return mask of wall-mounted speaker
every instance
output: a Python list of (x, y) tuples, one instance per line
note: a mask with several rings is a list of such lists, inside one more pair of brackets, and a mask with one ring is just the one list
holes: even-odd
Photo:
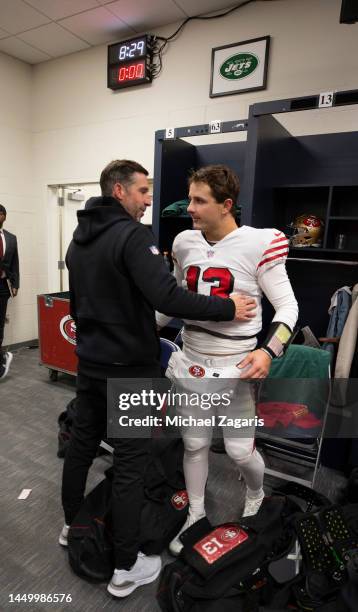
[(358, 0), (342, 0), (342, 4), (340, 16), (340, 23), (346, 23), (350, 24), (354, 23), (358, 21)]

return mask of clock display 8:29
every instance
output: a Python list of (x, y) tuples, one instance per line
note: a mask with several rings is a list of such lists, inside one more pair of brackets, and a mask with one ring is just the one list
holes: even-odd
[(129, 44), (124, 44), (119, 47), (118, 55), (118, 59), (121, 60), (130, 59), (138, 57), (145, 55), (145, 39), (140, 39)]
[(150, 67), (152, 59), (152, 45), (153, 37), (149, 35), (142, 36), (130, 39), (117, 43), (108, 46), (108, 60), (107, 73), (108, 87), (113, 90), (124, 88), (128, 86), (150, 83), (152, 80), (152, 76)]
[(142, 57), (146, 57), (150, 49), (150, 37), (146, 35), (134, 38), (110, 45), (108, 48), (108, 64), (112, 65), (124, 61), (135, 59)]

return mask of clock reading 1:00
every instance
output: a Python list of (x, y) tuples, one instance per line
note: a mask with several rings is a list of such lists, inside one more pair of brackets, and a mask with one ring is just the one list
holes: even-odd
[(108, 87), (113, 90), (120, 89), (130, 86), (151, 82), (152, 78), (151, 73), (150, 66), (152, 55), (152, 48), (151, 44), (153, 36), (145, 35), (140, 37), (134, 38), (108, 46), (108, 69), (107, 73), (108, 79)]

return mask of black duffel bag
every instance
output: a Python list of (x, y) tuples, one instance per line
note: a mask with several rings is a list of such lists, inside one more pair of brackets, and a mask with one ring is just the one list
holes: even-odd
[[(183, 445), (182, 440), (153, 439), (151, 452), (145, 476), (145, 502), (142, 510), (140, 532), (140, 550), (146, 554), (158, 554), (163, 551), (185, 522), (188, 510), (188, 499), (186, 491), (182, 465), (183, 459)], [(81, 508), (71, 525), (68, 537), (68, 548), (70, 565), (75, 573), (82, 577), (96, 581), (108, 581), (114, 572), (114, 560), (111, 511), (112, 483), (113, 467), (106, 471), (106, 477), (87, 495)]]
[[(239, 522), (228, 523), (213, 527), (205, 517), (182, 534), (183, 550), (178, 560), (162, 569), (157, 596), (162, 612), (240, 612), (244, 610), (254, 611), (257, 591), (265, 588), (266, 597), (270, 597), (271, 581), (266, 566), (269, 558), (276, 560), (286, 555), (293, 547), (295, 540), (295, 534), (291, 524), (292, 517), (301, 509), (294, 501), (282, 496), (274, 496), (265, 499), (257, 515), (243, 519)], [(250, 604), (247, 608), (247, 599), (250, 594)]]
[[(251, 612), (291, 610), (310, 610), (318, 612), (344, 611), (348, 609), (343, 602), (344, 593), (343, 589), (348, 579), (347, 569), (353, 554), (358, 548), (358, 504), (343, 506), (334, 506), (323, 495), (291, 482), (274, 495), (265, 499), (259, 511), (255, 516), (243, 519), (239, 522), (211, 527), (206, 518), (195, 524), (180, 536), (184, 547), (179, 559), (162, 570), (157, 598), (163, 612)], [(286, 582), (278, 582), (274, 577), (273, 567), (291, 551), (298, 539), (303, 559), (299, 574)], [(306, 511), (297, 503), (296, 497), (309, 502)]]

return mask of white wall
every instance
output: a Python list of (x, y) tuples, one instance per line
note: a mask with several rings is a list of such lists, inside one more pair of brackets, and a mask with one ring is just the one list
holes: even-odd
[[(36, 66), (34, 81), (34, 108), (33, 125), (35, 133), (36, 158), (42, 173), (61, 179), (96, 178), (101, 167), (112, 157), (125, 156), (136, 158), (152, 169), (153, 161), (153, 134), (155, 129), (205, 122), (214, 118), (227, 120), (246, 117), (249, 105), (255, 102), (304, 95), (332, 89), (357, 88), (358, 48), (358, 25), (339, 25), (340, 0), (274, 0), (270, 2), (255, 2), (222, 19), (189, 22), (175, 42), (170, 43), (164, 58), (164, 66), (161, 75), (149, 85), (113, 93), (106, 88), (106, 46), (99, 47)], [(212, 47), (260, 36), (271, 34), (272, 40), (267, 90), (213, 99), (208, 96)], [(160, 34), (170, 34), (177, 24), (156, 31)], [(54, 149), (54, 138), (58, 143)]]
[(33, 190), (31, 115), (32, 71), (30, 65), (0, 53), (0, 71), (2, 83), (0, 98), (0, 203), (7, 208), (7, 217), (3, 228), (16, 234), (18, 239), (21, 270), (21, 290), (16, 299), (9, 301), (8, 314), (10, 322), (5, 327), (5, 336), (4, 343), (14, 343), (36, 336), (36, 318), (34, 308), (34, 289), (37, 277), (36, 268), (36, 259), (39, 255), (36, 245), (36, 222), (39, 212)]
[[(97, 181), (102, 168), (111, 159), (124, 157), (137, 159), (153, 173), (154, 133), (156, 129), (208, 122), (212, 119), (228, 120), (246, 118), (250, 104), (261, 101), (301, 96), (329, 90), (357, 89), (358, 67), (358, 25), (339, 25), (341, 0), (274, 0), (252, 3), (222, 19), (189, 22), (177, 39), (169, 45), (164, 57), (162, 74), (152, 84), (114, 93), (106, 87), (107, 46), (102, 46), (34, 66), (33, 71), (31, 107), (33, 187), (39, 207), (31, 200), (37, 215), (36, 292), (48, 291), (47, 253), (48, 245), (47, 184), (72, 183)], [(272, 36), (267, 90), (211, 99), (209, 93), (211, 48), (266, 35)], [(357, 111), (344, 107), (337, 109), (296, 113), (288, 119), (280, 115), (280, 119), (297, 134), (358, 129)], [(155, 30), (156, 34), (169, 35), (175, 30), (178, 23)], [(23, 337), (33, 337), (36, 328), (32, 324)], [(15, 124), (25, 129), (18, 112)], [(25, 114), (28, 118), (29, 108), (24, 99)], [(28, 155), (28, 150), (21, 141), (21, 150)], [(20, 234), (20, 224), (16, 223), (14, 229)], [(29, 79), (30, 88), (30, 72), (22, 67)], [(24, 237), (21, 249), (28, 243)]]

